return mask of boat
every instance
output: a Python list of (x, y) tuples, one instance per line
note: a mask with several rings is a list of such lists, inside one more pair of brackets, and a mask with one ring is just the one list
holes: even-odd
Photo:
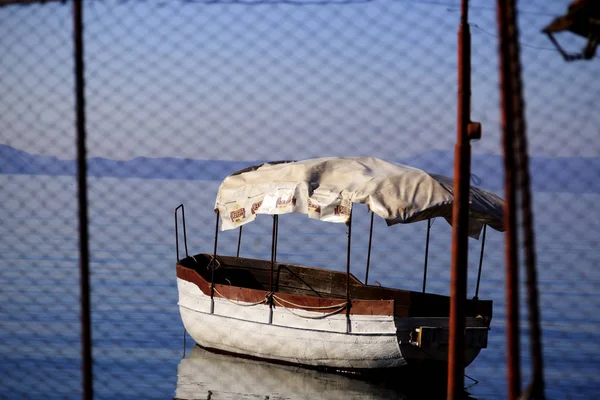
[[(263, 163), (231, 174), (220, 185), (214, 207), (216, 216), (213, 251), (188, 255), (184, 204), (175, 208), (176, 270), (180, 313), (185, 329), (198, 345), (206, 349), (262, 360), (354, 373), (393, 369), (408, 366), (446, 365), (448, 354), (450, 297), (426, 291), (427, 260), (424, 266), (423, 291), (407, 290), (368, 283), (374, 215), (383, 218), (389, 226), (427, 221), (427, 253), (432, 219), (440, 217), (451, 223), (453, 179), (415, 168), (370, 157), (330, 158)], [(279, 216), (290, 213), (306, 214), (309, 218), (330, 223), (342, 223), (347, 225), (346, 272), (279, 261), (277, 255)], [(465, 365), (469, 365), (486, 346), (492, 317), (492, 301), (479, 299), (477, 294), (473, 299), (465, 299), (466, 327)], [(503, 232), (503, 200), (494, 194), (472, 186), (470, 190), (469, 235), (478, 239), (483, 231), (482, 250), (487, 226)], [(355, 204), (366, 204), (371, 214), (371, 221), (365, 281), (358, 279), (351, 271), (352, 213)], [(239, 256), (242, 227), (263, 214), (273, 215), (270, 259), (245, 258)], [(225, 255), (218, 252), (219, 231), (229, 231), (239, 229), (237, 254)], [(182, 223), (185, 257), (180, 259), (178, 220)], [(394, 270), (401, 274), (403, 266), (397, 265)], [(481, 259), (477, 287), (481, 275)]]

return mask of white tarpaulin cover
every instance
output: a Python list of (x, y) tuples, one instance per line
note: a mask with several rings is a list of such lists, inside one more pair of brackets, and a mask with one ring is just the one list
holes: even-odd
[[(385, 219), (388, 225), (414, 222), (442, 216), (451, 223), (453, 193), (453, 183), (451, 178), (427, 173), (418, 169), (369, 157), (344, 158), (322, 158), (291, 162), (267, 163), (232, 174), (223, 181), (218, 192), (215, 208), (220, 213), (222, 230), (232, 229), (254, 220), (257, 214), (268, 214), (303, 213), (312, 218), (330, 222), (348, 222), (353, 203), (366, 204), (372, 212)], [(503, 230), (503, 201), (498, 196), (471, 186), (470, 201), (470, 235), (477, 238), (484, 223), (498, 230)]]

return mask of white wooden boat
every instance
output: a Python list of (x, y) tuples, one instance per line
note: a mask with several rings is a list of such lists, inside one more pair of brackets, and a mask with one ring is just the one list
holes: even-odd
[[(426, 265), (422, 292), (370, 285), (357, 279), (350, 271), (350, 252), (353, 203), (363, 203), (390, 225), (430, 220), (441, 216), (450, 222), (453, 196), (451, 179), (409, 167), (373, 158), (323, 158), (294, 162), (267, 163), (232, 174), (221, 183), (214, 208), (217, 215), (213, 253), (188, 255), (185, 243), (186, 257), (176, 262), (180, 313), (186, 330), (199, 345), (209, 349), (267, 360), (347, 371), (362, 371), (434, 363), (445, 365), (447, 359), (449, 316), (449, 297), (425, 292)], [(349, 228), (346, 273), (277, 261), (278, 214), (301, 213), (326, 222), (346, 223)], [(240, 228), (255, 219), (258, 214), (274, 214), (271, 260), (246, 259), (237, 255), (223, 256), (217, 252), (219, 221), (223, 230)], [(485, 346), (492, 315), (492, 302), (475, 298), (466, 300), (466, 340), (465, 361), (468, 366)], [(470, 199), (470, 234), (477, 237), (486, 226), (502, 231), (502, 200), (494, 194), (472, 187)], [(184, 208), (181, 204), (175, 211), (176, 233), (179, 209), (183, 218), (184, 241), (186, 241)], [(179, 259), (179, 238), (176, 234), (177, 254)]]

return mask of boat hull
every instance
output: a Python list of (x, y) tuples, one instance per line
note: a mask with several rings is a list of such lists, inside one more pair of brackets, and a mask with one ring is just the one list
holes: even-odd
[[(423, 348), (416, 346), (410, 338), (415, 326), (435, 326), (447, 329), (447, 318), (426, 318), (396, 317), (392, 315), (377, 315), (351, 314), (348, 319), (345, 312), (329, 314), (319, 311), (302, 310), (286, 307), (235, 301), (216, 296), (212, 299), (194, 283), (178, 277), (179, 303), (180, 313), (186, 330), (199, 346), (225, 352), (280, 362), (352, 371), (398, 368), (408, 364), (415, 365), (445, 364), (447, 359), (447, 346)], [(465, 356), (467, 365), (478, 355), (479, 347), (466, 350)]]
[[(346, 319), (344, 313), (318, 319), (300, 317), (298, 312), (282, 307), (274, 307), (272, 315), (269, 306), (262, 304), (246, 307), (223, 298), (214, 298), (213, 313), (211, 313), (211, 299), (192, 283), (178, 279), (180, 313), (186, 330), (199, 346), (265, 359), (269, 359), (298, 364), (345, 369), (391, 368), (405, 365), (406, 361), (402, 355), (397, 338), (393, 316), (368, 315), (352, 316), (351, 321), (350, 333), (346, 333)], [(301, 310), (303, 316), (316, 317), (320, 313)]]

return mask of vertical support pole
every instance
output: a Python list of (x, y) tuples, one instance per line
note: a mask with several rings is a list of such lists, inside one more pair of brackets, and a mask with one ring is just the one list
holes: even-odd
[(532, 374), (533, 382), (529, 390), (531, 398), (544, 399), (543, 363), (536, 264), (533, 224), (533, 217), (531, 207), (529, 165), (525, 124), (525, 116), (522, 89), (517, 20), (517, 8), (514, 0), (497, 2), (497, 14), (499, 30), (501, 67), (500, 74), (502, 93), (502, 120), (504, 131), (503, 137), (505, 164), (505, 189), (507, 199), (505, 205), (505, 224), (507, 228), (506, 251), (507, 268), (506, 273), (508, 365), (509, 399), (517, 399), (521, 392), (519, 327), (518, 278), (518, 258), (516, 220), (517, 186), (521, 189), (521, 194), (525, 258), (527, 280), (531, 351), (533, 369)]
[(87, 400), (93, 399), (93, 364), (92, 353), (90, 292), (89, 269), (89, 243), (88, 220), (87, 175), (86, 134), (84, 55), (83, 30), (83, 7), (82, 0), (73, 0), (73, 27), (75, 83), (77, 167), (79, 224), (80, 280), (81, 328), (82, 374), (82, 380), (83, 398)]
[(424, 266), (424, 270), (423, 283), (422, 292), (425, 293), (426, 289), (427, 268), (428, 266), (428, 257), (429, 243), (430, 237), (431, 219), (427, 219), (427, 227), (426, 244), (425, 255)]
[[(518, 154), (521, 171), (520, 175), (523, 215), (524, 244), (526, 275), (526, 281), (528, 292), (528, 311), (530, 332), (531, 354), (533, 367), (532, 376), (533, 380), (531, 390), (534, 399), (545, 399), (544, 387), (543, 364), (542, 337), (542, 332), (540, 324), (540, 317), (539, 297), (537, 285), (537, 276), (533, 214), (531, 206), (529, 163), (527, 152), (527, 146), (524, 127), (521, 138), (520, 150)], [(523, 107), (520, 112), (524, 113)]]
[(183, 227), (184, 245), (186, 257), (189, 257), (188, 251), (187, 240), (186, 226), (185, 219), (185, 215), (184, 208), (183, 204), (181, 205), (182, 209), (182, 223)]
[(239, 258), (241, 242), (242, 234), (242, 230), (243, 226), (241, 226), (239, 227), (239, 231), (237, 247), (236, 257)]
[(274, 259), (275, 263), (277, 259), (278, 241), (278, 225), (279, 227), (278, 220), (278, 215), (275, 215), (275, 238), (274, 255)]
[[(278, 215), (273, 215), (272, 237), (271, 256), (270, 279), (270, 292), (272, 293), (274, 290), (274, 267), (276, 260), (277, 243), (278, 225)], [(271, 301), (269, 301), (269, 324), (271, 324), (273, 320), (273, 305)]]
[(270, 280), (270, 291), (272, 292), (274, 289), (274, 265), (276, 261), (277, 241), (277, 231), (278, 219), (278, 215), (274, 215), (273, 217), (272, 236), (271, 257)]
[(215, 268), (217, 260), (216, 257), (217, 257), (218, 237), (218, 232), (219, 220), (220, 214), (218, 209), (216, 212), (215, 234), (214, 239), (214, 245), (212, 265), (211, 272), (211, 306), (210, 313), (213, 314), (214, 312), (214, 280)]
[(176, 260), (179, 261), (179, 250), (178, 233), (178, 229), (177, 212), (178, 208), (176, 208), (174, 213), (175, 223), (175, 230), (176, 248)]
[(452, 261), (450, 298), (450, 321), (448, 367), (448, 382), (447, 393), (448, 399), (459, 399), (464, 398), (465, 341), (465, 319), (468, 253), (468, 219), (469, 215), (470, 167), (471, 152), (469, 135), (471, 88), (470, 77), (471, 73), (470, 56), (471, 49), (470, 30), (468, 23), (468, 0), (462, 0), (460, 28), (458, 35), (458, 77), (457, 142), (455, 148), (454, 181), (453, 188), (454, 202), (453, 200)]
[(505, 248), (506, 270), (507, 358), (508, 399), (513, 400), (519, 398), (521, 390), (519, 327), (519, 303), (518, 250), (517, 245), (518, 241), (516, 225), (516, 198), (517, 172), (515, 156), (515, 117), (516, 109), (519, 105), (515, 104), (515, 87), (512, 78), (515, 74), (512, 53), (515, 49), (513, 39), (516, 43), (515, 30), (514, 1), (503, 1), (497, 0), (497, 14), (500, 48), (500, 77), (502, 114), (501, 119), (503, 130), (502, 140), (504, 157), (505, 181), (505, 195), (504, 220), (506, 228)]
[[(530, 340), (530, 347), (533, 367), (531, 388), (532, 397), (536, 399), (545, 399), (544, 386), (542, 340), (542, 331), (540, 325), (540, 318), (539, 297), (537, 285), (537, 277), (533, 215), (531, 204), (531, 187), (529, 169), (528, 144), (527, 142), (525, 110), (521, 77), (521, 69), (519, 57), (519, 48), (516, 3), (513, 1), (508, 3), (509, 31), (512, 35), (508, 38), (512, 49), (510, 53), (511, 58), (507, 61), (513, 66), (512, 74), (513, 100), (515, 104), (515, 131), (517, 142), (517, 163), (519, 171), (523, 228), (526, 277), (526, 281), (528, 292), (528, 308)], [(592, 44), (591, 39), (588, 45)]]
[(186, 257), (189, 257), (187, 243), (186, 229), (185, 218), (184, 206), (185, 205), (181, 204), (179, 206), (175, 208), (175, 227), (176, 245), (176, 249), (177, 261), (179, 261), (179, 253), (178, 230), (178, 226), (177, 213), (180, 208), (181, 208), (182, 212), (182, 217), (183, 231), (185, 251)]
[(366, 266), (365, 285), (369, 284), (368, 283), (368, 277), (370, 265), (370, 261), (372, 244), (373, 224), (374, 220), (374, 214), (371, 210), (370, 229), (368, 247), (367, 261)]
[(347, 248), (347, 266), (346, 270), (347, 274), (346, 285), (346, 318), (347, 324), (346, 329), (346, 333), (351, 333), (350, 311), (351, 307), (350, 298), (350, 270), (351, 248), (351, 241), (352, 219), (352, 211), (351, 209), (349, 220), (347, 224), (348, 228), (348, 234), (347, 232), (348, 237)]
[(484, 249), (486, 236), (486, 230), (487, 226), (488, 225), (484, 224), (481, 248), (479, 265), (478, 272), (476, 288), (476, 290), (474, 298), (476, 301), (478, 298), (478, 294), (480, 285), (480, 281), (482, 270), (482, 266), (484, 253)]

